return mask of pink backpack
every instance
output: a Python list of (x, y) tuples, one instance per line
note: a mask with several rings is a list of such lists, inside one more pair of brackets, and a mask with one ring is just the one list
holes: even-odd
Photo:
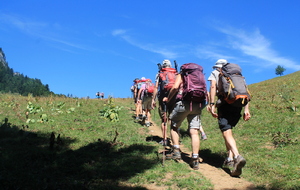
[(148, 83), (147, 81), (145, 85), (144, 96), (148, 97), (152, 97), (154, 92), (155, 86), (156, 85), (152, 83), (150, 79), (149, 78)]

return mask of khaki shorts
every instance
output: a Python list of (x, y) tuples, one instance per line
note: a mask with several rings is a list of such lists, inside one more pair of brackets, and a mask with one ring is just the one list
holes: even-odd
[(200, 117), (202, 109), (202, 105), (200, 103), (185, 101), (178, 101), (175, 106), (169, 117), (169, 118), (171, 121), (171, 126), (174, 127), (179, 128), (186, 117), (188, 122), (188, 127), (191, 129), (200, 129), (201, 124), (201, 120)]
[(152, 97), (144, 97), (142, 103), (142, 108), (145, 110), (151, 110), (152, 108)]

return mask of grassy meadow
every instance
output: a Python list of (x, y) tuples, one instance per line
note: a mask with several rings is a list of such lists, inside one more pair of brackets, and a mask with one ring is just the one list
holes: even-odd
[[(14, 94), (0, 94), (0, 114), (1, 118), (0, 137), (0, 189), (138, 189), (142, 190), (152, 186), (160, 187), (169, 187), (169, 189), (213, 189), (213, 184), (198, 172), (191, 170), (186, 163), (177, 163), (167, 160), (162, 168), (162, 157), (159, 153), (162, 147), (149, 134), (147, 128), (134, 121), (133, 112), (134, 106), (131, 98), (103, 100), (97, 99), (85, 99), (54, 97), (25, 97)], [(299, 126), (300, 120), (300, 81), (300, 71), (292, 74), (250, 85), (249, 88), (253, 96), (250, 109), (252, 116), (251, 120), (247, 122), (241, 120), (234, 130), (234, 134), (240, 153), (248, 160), (241, 177), (254, 183), (257, 189), (300, 189), (300, 130)], [(225, 150), (224, 143), (217, 125), (217, 121), (207, 112), (203, 110), (202, 121), (204, 129), (208, 136), (208, 140), (201, 142), (200, 157), (207, 163), (216, 167), (220, 167), (225, 157)], [(182, 143), (190, 147), (190, 141), (189, 136), (185, 134), (186, 123), (182, 127)], [(160, 125), (157, 110), (151, 115), (156, 124)], [(110, 118), (115, 120), (118, 115), (119, 121), (111, 122)]]

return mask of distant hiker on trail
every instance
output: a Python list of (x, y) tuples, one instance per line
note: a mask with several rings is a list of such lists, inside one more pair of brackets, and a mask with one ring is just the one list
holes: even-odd
[(133, 83), (130, 89), (131, 90), (134, 103), (135, 107), (135, 110), (137, 110), (137, 98), (138, 92), (137, 85), (139, 81), (139, 78), (135, 78), (133, 81)]
[(177, 100), (176, 104), (169, 117), (171, 121), (171, 137), (173, 145), (173, 149), (172, 154), (166, 155), (167, 159), (181, 160), (180, 144), (179, 140), (180, 136), (178, 130), (185, 118), (187, 118), (189, 131), (191, 137), (192, 155), (190, 161), (190, 166), (195, 170), (199, 170), (199, 156), (200, 144), (199, 131), (201, 124), (200, 115), (202, 110), (205, 105), (206, 97), (206, 83), (202, 67), (194, 63), (188, 63), (181, 66), (181, 70), (179, 75), (177, 75), (175, 83), (171, 89), (169, 95), (163, 101), (169, 102), (175, 95)]
[(99, 100), (100, 96), (100, 92), (97, 92), (96, 95), (96, 96)]
[[(213, 117), (218, 118), (218, 123), (224, 139), (226, 148), (228, 152), (228, 156), (225, 160), (223, 166), (224, 167), (232, 169), (231, 172), (231, 176), (236, 177), (240, 176), (242, 173), (242, 169), (245, 165), (246, 161), (239, 153), (232, 131), (233, 127), (235, 127), (239, 120), (241, 116), (242, 107), (244, 106), (244, 114), (243, 119), (246, 121), (250, 119), (251, 117), (249, 110), (249, 100), (248, 95), (242, 95), (240, 96), (244, 98), (235, 98), (231, 101), (224, 92), (223, 86), (229, 84), (230, 88), (234, 85), (237, 87), (242, 83), (242, 87), (245, 87), (244, 80), (240, 73), (237, 75), (239, 68), (234, 64), (229, 63), (224, 59), (219, 59), (212, 68), (214, 69), (208, 79), (210, 82), (210, 96), (209, 101), (210, 101), (208, 109), (211, 113)], [(235, 75), (235, 81), (230, 80), (230, 76), (230, 75)], [(233, 83), (237, 81), (238, 77), (242, 79), (237, 83)], [(229, 76), (223, 79), (223, 75), (228, 75)], [(233, 73), (230, 72), (232, 67), (234, 69)], [(237, 107), (238, 103), (244, 104)], [(217, 113), (214, 112), (217, 107)], [(216, 96), (219, 98), (215, 101)], [(245, 90), (245, 94), (247, 94), (246, 89)], [(223, 83), (222, 80), (226, 80)], [(237, 103), (233, 102), (237, 100)], [(230, 90), (234, 90), (233, 88)], [(226, 102), (229, 101), (230, 103)]]
[(139, 80), (140, 79), (136, 78), (133, 80), (133, 83), (131, 87), (130, 88), (130, 89), (132, 93), (132, 97), (134, 101), (134, 103), (136, 103), (137, 91), (136, 92), (137, 86), (137, 84)]
[(142, 122), (143, 123), (148, 127), (151, 125), (151, 116), (152, 104), (152, 100), (154, 89), (154, 85), (149, 78), (148, 78), (144, 84), (143, 83), (139, 91), (138, 96), (138, 102), (141, 102), (142, 104), (143, 113), (142, 118), (143, 119)]
[(158, 64), (159, 66), (159, 72), (156, 76), (154, 93), (152, 99), (152, 104), (153, 108), (155, 107), (156, 103), (156, 97), (158, 98), (159, 106), (158, 110), (161, 118), (161, 127), (163, 135), (163, 140), (159, 143), (165, 146), (167, 145), (167, 132), (168, 118), (167, 113), (169, 114), (172, 109), (173, 105), (167, 105), (164, 101), (163, 103), (163, 98), (168, 97), (170, 90), (174, 84), (175, 82), (176, 77), (178, 73), (177, 73), (176, 69), (172, 68), (171, 62), (168, 60), (163, 60), (162, 65)]
[(142, 111), (143, 113), (142, 106), (142, 101), (138, 101), (139, 99), (139, 92), (141, 88), (142, 85), (146, 82), (146, 78), (145, 77), (141, 77), (141, 79), (137, 80), (136, 88), (135, 89), (134, 94), (136, 94), (136, 121), (138, 121), (142, 116)]
[(100, 94), (101, 99), (105, 98), (104, 97), (104, 93), (102, 91)]

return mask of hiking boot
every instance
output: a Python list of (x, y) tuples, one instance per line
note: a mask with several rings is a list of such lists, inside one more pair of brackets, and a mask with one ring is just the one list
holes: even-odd
[(142, 117), (142, 123), (145, 123), (146, 117), (144, 114)]
[(231, 160), (229, 161), (226, 159), (223, 164), (222, 167), (223, 168), (231, 168), (231, 170), (234, 166), (234, 160)]
[(231, 176), (234, 177), (239, 177), (242, 173), (242, 169), (245, 165), (246, 164), (246, 160), (240, 155), (238, 157), (234, 159), (234, 168), (231, 172)]
[(181, 158), (181, 154), (180, 149), (176, 148), (174, 148), (170, 154), (166, 154), (166, 159), (180, 160)]
[(195, 158), (191, 158), (190, 165), (194, 170), (198, 170), (199, 168), (199, 157)]
[(146, 127), (150, 127), (151, 123), (149, 122), (145, 122)]

